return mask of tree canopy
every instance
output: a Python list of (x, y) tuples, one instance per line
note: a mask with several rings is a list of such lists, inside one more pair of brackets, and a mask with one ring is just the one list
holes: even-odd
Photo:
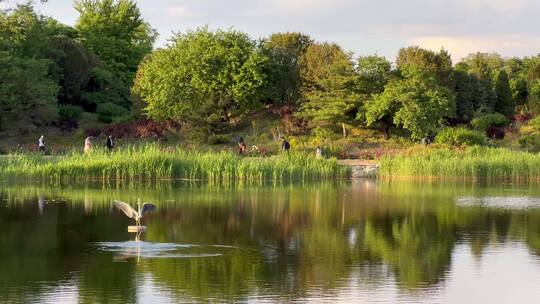
[(383, 93), (375, 96), (371, 101), (366, 104), (366, 120), (368, 125), (383, 122), (390, 120), (396, 125), (410, 131), (412, 138), (418, 140), (435, 134), (437, 129), (443, 126), (445, 122), (445, 118), (451, 116), (455, 110), (455, 103), (454, 98), (451, 93), (447, 88), (439, 86), (433, 78), (427, 78), (418, 76), (414, 76), (409, 78), (393, 81), (387, 85)]
[(262, 70), (266, 59), (257, 48), (255, 43), (246, 34), (235, 31), (209, 31), (206, 27), (200, 29), (177, 35), (170, 46), (165, 49), (157, 51), (144, 61), (139, 70), (134, 86), (133, 91), (147, 102), (146, 111), (151, 117), (158, 119), (170, 118), (193, 122), (203, 123), (216, 131), (221, 123), (228, 122), (234, 114), (239, 114), (247, 110), (258, 101), (259, 91), (265, 80), (265, 76)]

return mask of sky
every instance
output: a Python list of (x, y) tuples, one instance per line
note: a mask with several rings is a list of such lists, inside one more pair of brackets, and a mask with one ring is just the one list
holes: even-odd
[[(208, 25), (210, 29), (232, 28), (246, 32), (256, 39), (265, 37), (274, 32), (297, 31), (308, 34), (317, 41), (335, 42), (356, 55), (379, 54), (393, 61), (400, 47), (415, 45), (438, 51), (442, 46), (451, 52), (454, 62), (473, 52), (497, 52), (506, 57), (535, 55), (540, 52), (540, 17), (540, 1), (536, 0), (142, 0), (137, 2), (143, 16), (160, 35), (156, 46), (164, 46), (173, 33)], [(71, 0), (48, 0), (47, 4), (36, 4), (37, 9), (43, 14), (51, 16), (66, 24), (73, 25), (78, 17)]]

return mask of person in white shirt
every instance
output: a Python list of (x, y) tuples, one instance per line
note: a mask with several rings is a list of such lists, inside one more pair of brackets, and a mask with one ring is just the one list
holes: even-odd
[(45, 150), (45, 148), (44, 135), (41, 135), (38, 140), (38, 145), (39, 151), (44, 152)]
[(92, 138), (93, 140), (92, 136), (90, 136), (85, 139), (84, 152), (86, 154), (91, 152), (92, 148)]

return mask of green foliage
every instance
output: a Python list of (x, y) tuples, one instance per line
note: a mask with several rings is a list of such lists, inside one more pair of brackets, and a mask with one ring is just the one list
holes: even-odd
[(66, 36), (56, 36), (50, 41), (55, 50), (50, 56), (53, 60), (58, 68), (59, 74), (59, 82), (60, 88), (58, 96), (59, 103), (70, 104), (85, 106), (90, 106), (81, 101), (82, 96), (87, 89), (90, 80), (92, 75), (91, 71), (97, 64), (97, 58), (76, 41)]
[(426, 73), (436, 77), (440, 84), (446, 84), (448, 78), (452, 70), (452, 62), (450, 56), (446, 50), (442, 49), (438, 53), (415, 46), (409, 47), (400, 49), (396, 61), (396, 65), (402, 76), (406, 77), (410, 77), (417, 74), (422, 74)]
[(472, 54), (468, 55), (463, 61), (467, 66), (469, 71), (476, 76), (481, 79), (491, 80), (495, 78), (496, 72), (500, 70), (504, 66), (504, 61), (500, 55), (495, 53), (484, 53), (479, 52)]
[(519, 137), (518, 142), (520, 146), (520, 148), (526, 151), (533, 152), (539, 152), (540, 150), (540, 134), (534, 133), (527, 133), (529, 134), (524, 134)]
[(477, 131), (470, 130), (462, 127), (456, 128), (446, 128), (440, 131), (435, 138), (435, 142), (449, 145), (462, 147), (463, 146), (472, 146), (477, 145), (481, 146), (487, 144), (487, 139), (485, 135)]
[(376, 55), (369, 55), (367, 56), (359, 56), (357, 63), (356, 70), (358, 77), (357, 85), (356, 89), (358, 93), (367, 96), (374, 94), (378, 94), (383, 92), (384, 88), (391, 76), (391, 63), (384, 57)]
[(434, 79), (430, 78), (413, 77), (413, 78), (398, 80), (390, 82), (385, 88), (384, 92), (377, 95), (365, 105), (366, 113), (366, 121), (368, 125), (373, 125), (377, 123), (390, 120), (397, 126), (401, 126), (411, 132), (411, 137), (416, 140), (426, 137), (434, 135), (437, 129), (444, 125), (446, 117), (452, 116), (455, 110), (454, 98), (449, 90), (438, 85)]
[(19, 154), (0, 158), (0, 175), (4, 177), (8, 176), (33, 178), (44, 181), (93, 180), (97, 178), (106, 181), (119, 179), (129, 181), (144, 179), (150, 180), (180, 178), (193, 180), (202, 179), (212, 183), (261, 183), (265, 181), (283, 181), (328, 179), (333, 180), (339, 177), (345, 177), (348, 173), (348, 169), (337, 164), (335, 160), (317, 159), (313, 156), (299, 153), (289, 153), (267, 158), (245, 158), (232, 153), (208, 153), (188, 152), (176, 149), (163, 149), (156, 145), (144, 145), (136, 147), (119, 148), (115, 153), (111, 154), (103, 150), (96, 150), (89, 155), (82, 154), (75, 152), (62, 156), (46, 159), (41, 156)]
[(48, 76), (48, 70), (49, 62), (46, 60), (15, 57), (6, 52), (0, 51), (0, 88), (0, 129), (10, 120), (18, 117), (23, 114), (27, 117), (33, 117), (33, 122), (40, 124), (50, 122), (55, 120), (57, 115), (56, 98), (58, 87)]
[(100, 104), (97, 106), (96, 113), (98, 114), (98, 118), (101, 122), (108, 123), (112, 122), (115, 117), (120, 117), (129, 115), (129, 111), (124, 108), (117, 105), (113, 103), (107, 102), (105, 103)]
[(222, 144), (226, 144), (231, 142), (231, 138), (229, 135), (221, 134), (213, 134), (208, 137), (208, 143), (213, 144), (211, 145)]
[(300, 65), (300, 61), (309, 45), (313, 43), (310, 37), (301, 33), (291, 32), (279, 33), (273, 34), (267, 39), (262, 42), (262, 48), (263, 52), (268, 58), (266, 73), (268, 80), (264, 88), (264, 97), (269, 99), (278, 103), (291, 104), (297, 104), (301, 98)]
[(106, 103), (113, 103), (126, 109), (130, 107), (131, 103), (129, 99), (129, 88), (117, 77), (105, 67), (101, 66), (97, 66), (90, 70), (90, 79), (86, 90), (81, 94), (81, 103), (88, 106), (91, 110), (96, 108), (99, 104)]
[(387, 177), (412, 176), (419, 178), (442, 177), (479, 178), (498, 180), (507, 180), (515, 182), (522, 182), (537, 180), (540, 175), (540, 155), (526, 152), (519, 152), (504, 148), (498, 148), (478, 147), (467, 148), (464, 152), (458, 152), (448, 149), (429, 149), (419, 153), (398, 155), (393, 157), (384, 157), (381, 161), (380, 174)]
[(31, 4), (18, 5), (14, 10), (0, 11), (0, 50), (8, 51), (13, 55), (19, 57), (30, 57), (38, 59), (45, 59), (55, 51), (54, 47), (51, 43), (51, 39), (58, 35), (62, 35), (70, 37), (74, 35), (73, 30), (67, 26), (60, 24), (52, 18), (39, 15), (35, 12), (33, 6)]
[(58, 109), (59, 115), (59, 121), (79, 121), (82, 115), (83, 111), (81, 107), (72, 105), (59, 105)]
[(316, 146), (326, 146), (330, 144), (330, 142), (331, 142), (337, 139), (335, 132), (332, 129), (318, 127), (313, 130), (312, 134), (311, 143)]
[(501, 127), (505, 126), (509, 124), (509, 120), (503, 115), (499, 113), (490, 113), (492, 114), (487, 114), (480, 117), (476, 118), (471, 121), (471, 124), (475, 129), (483, 132), (487, 130), (488, 128), (496, 126), (497, 127)]
[(350, 54), (345, 53), (341, 47), (336, 44), (326, 43), (313, 43), (308, 46), (300, 61), (300, 77), (302, 85), (302, 92), (305, 94), (318, 91), (324, 91), (324, 87), (321, 86), (335, 67), (335, 63), (350, 61)]
[(528, 125), (532, 126), (534, 129), (539, 130), (540, 130), (540, 116), (537, 116), (532, 119), (528, 121)]
[(513, 115), (515, 106), (510, 86), (509, 82), (508, 75), (503, 69), (497, 73), (496, 78), (495, 88), (496, 96), (496, 100), (494, 110), (499, 113), (509, 116)]
[(253, 109), (260, 89), (264, 83), (265, 76), (262, 70), (266, 59), (257, 49), (255, 43), (246, 34), (232, 30), (211, 32), (206, 28), (177, 35), (170, 47), (155, 52), (144, 61), (141, 65), (132, 91), (141, 97), (147, 104), (145, 111), (154, 119), (179, 119), (208, 126), (214, 131), (219, 131), (219, 123), (229, 122), (232, 117)]
[(323, 78), (319, 78), (313, 87), (313, 90), (305, 93), (305, 102), (302, 106), (299, 116), (308, 120), (311, 126), (326, 126), (334, 124), (350, 123), (356, 117), (356, 113), (359, 106), (359, 96), (354, 91), (357, 79), (352, 62), (346, 55), (345, 57), (335, 55), (336, 60), (328, 63), (329, 67), (319, 67), (326, 70)]
[(98, 56), (106, 65), (108, 69), (128, 87), (132, 83), (140, 61), (152, 50), (152, 45), (156, 37), (156, 33), (142, 18), (136, 2), (131, 0), (81, 0), (75, 2), (74, 6), (80, 15), (75, 27), (82, 39), (84, 46)]

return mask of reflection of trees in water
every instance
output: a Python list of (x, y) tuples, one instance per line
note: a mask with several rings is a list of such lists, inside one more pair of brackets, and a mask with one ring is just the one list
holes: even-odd
[[(136, 271), (129, 263), (110, 265), (111, 256), (95, 255), (88, 251), (87, 243), (101, 239), (122, 238), (122, 233), (114, 233), (119, 231), (124, 232), (125, 226), (109, 217), (97, 216), (96, 214), (86, 215), (84, 205), (70, 206), (61, 202), (44, 202), (37, 198), (22, 200), (8, 206), (0, 204), (0, 270), (0, 297), (2, 301), (27, 302), (39, 302), (43, 294), (51, 292), (60, 285), (69, 282), (77, 282), (79, 291), (80, 303), (105, 303), (115, 299), (119, 302), (133, 302), (135, 294), (134, 289), (128, 287), (134, 284), (129, 274)], [(0, 198), (4, 197), (0, 192)]]
[[(136, 298), (136, 279), (138, 271), (149, 274), (160, 284), (167, 286), (180, 297), (187, 295), (205, 298), (211, 296), (221, 299), (242, 299), (254, 292), (265, 294), (281, 294), (284, 299), (305, 296), (308, 291), (318, 288), (329, 294), (361, 269), (368, 280), (380, 280), (385, 275), (376, 265), (389, 265), (401, 287), (408, 289), (437, 284), (450, 268), (452, 251), (456, 243), (466, 241), (479, 259), (486, 246), (511, 239), (525, 242), (536, 254), (540, 254), (540, 212), (536, 210), (508, 210), (457, 206), (454, 201), (457, 195), (496, 195), (498, 190), (460, 187), (383, 184), (378, 185), (361, 183), (352, 187), (328, 185), (236, 189), (195, 189), (125, 190), (72, 190), (54, 193), (67, 199), (65, 205), (47, 206), (41, 218), (36, 206), (8, 202), (9, 206), (2, 206), (0, 240), (4, 248), (9, 248), (0, 266), (6, 270), (0, 276), (1, 286), (15, 286), (34, 281), (64, 281), (73, 272), (77, 273), (81, 302), (102, 302), (109, 297), (132, 303)], [(127, 239), (124, 219), (110, 214), (109, 203), (112, 198), (132, 200), (139, 197), (156, 202), (159, 208), (149, 217), (147, 241), (193, 243), (203, 245), (223, 244), (237, 246), (219, 257), (184, 259), (143, 259), (138, 267), (131, 262), (111, 264), (112, 257), (107, 254), (85, 254), (86, 242)], [(38, 190), (50, 196), (46, 189), (25, 189), (29, 198)], [(25, 262), (23, 268), (15, 268), (14, 258)]]

